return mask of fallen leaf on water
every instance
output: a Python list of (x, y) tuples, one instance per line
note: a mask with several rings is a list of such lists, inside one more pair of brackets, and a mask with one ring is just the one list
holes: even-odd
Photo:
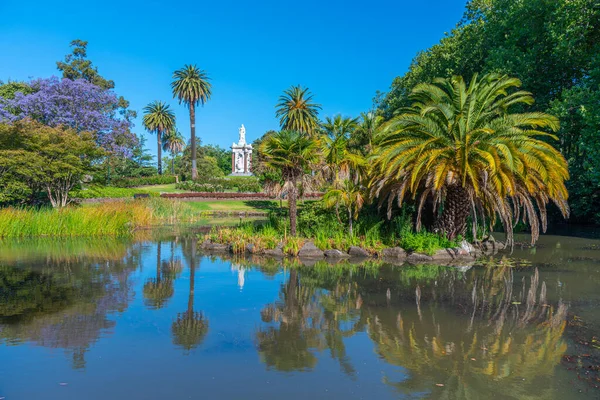
[(522, 302), (513, 301), (512, 304), (515, 305), (520, 305), (521, 303)]
[(439, 383), (437, 384), (436, 385), (436, 386), (441, 387), (445, 386), (444, 385), (444, 384)]
[(471, 361), (476, 361), (476, 359), (475, 358), (471, 358)]

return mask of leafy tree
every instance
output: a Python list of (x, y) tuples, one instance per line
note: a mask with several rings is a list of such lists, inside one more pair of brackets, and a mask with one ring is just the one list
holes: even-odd
[(69, 191), (87, 174), (91, 171), (93, 162), (103, 155), (102, 150), (96, 145), (93, 134), (86, 132), (78, 133), (71, 129), (47, 127), (31, 121), (19, 121), (10, 125), (0, 125), (0, 183), (2, 187), (0, 201), (23, 201), (41, 191), (46, 194), (53, 207), (64, 207), (70, 202)]
[(197, 169), (195, 121), (195, 107), (198, 105), (203, 105), (210, 99), (212, 92), (212, 87), (209, 81), (209, 77), (205, 71), (201, 70), (195, 65), (185, 65), (184, 68), (175, 71), (173, 75), (173, 81), (171, 84), (174, 98), (178, 98), (180, 105), (182, 102), (189, 107), (190, 122), (191, 158), (191, 173), (192, 179), (197, 179), (198, 176)]
[[(69, 79), (59, 79), (54, 77), (47, 79), (37, 79), (30, 82), (31, 92), (25, 93), (20, 91), (15, 93), (14, 100), (7, 99), (0, 103), (0, 110), (4, 109), (4, 113), (0, 112), (0, 122), (11, 122), (29, 118), (51, 127), (66, 126), (78, 132), (90, 132), (95, 135), (97, 143), (111, 155), (131, 156), (131, 147), (137, 143), (137, 137), (130, 131), (132, 124), (128, 119), (121, 117), (118, 98), (114, 93), (81, 79), (73, 81)], [(17, 110), (17, 114), (5, 111)]]
[(319, 126), (318, 121), (318, 113), (321, 108), (321, 105), (313, 102), (313, 97), (308, 88), (303, 88), (300, 86), (293, 86), (283, 92), (276, 107), (276, 117), (280, 119), (280, 125), (282, 130), (294, 130), (311, 135), (316, 134)]
[(372, 193), (380, 198), (380, 204), (387, 199), (389, 210), (395, 197), (401, 205), (406, 196), (419, 197), (419, 212), (417, 226), (420, 226), (420, 214), (427, 198), (442, 206), (434, 227), (451, 239), (465, 234), (468, 215), (472, 216), (475, 225), (478, 217), (489, 218), (492, 226), (497, 216), (503, 224), (509, 244), (513, 244), (513, 227), (515, 220), (522, 219), (531, 226), (533, 242), (538, 239), (540, 227), (546, 229), (546, 206), (549, 201), (554, 202), (566, 217), (569, 213), (565, 183), (568, 178), (567, 163), (563, 156), (541, 138), (557, 138), (542, 129), (558, 130), (559, 124), (555, 117), (539, 112), (509, 113), (510, 108), (532, 104), (534, 100), (530, 93), (520, 90), (512, 90), (521, 84), (518, 79), (491, 74), (480, 79), (475, 75), (469, 85), (459, 75), (449, 79), (438, 79), (432, 84), (418, 84), (412, 93), (413, 106), (387, 123), (383, 128), (380, 146), (375, 155)]
[(199, 152), (202, 156), (206, 156), (213, 157), (216, 161), (219, 167), (223, 172), (226, 176), (231, 173), (231, 151), (224, 149), (217, 145), (209, 145), (211, 144), (199, 147)]
[(174, 164), (175, 158), (178, 154), (182, 152), (185, 146), (185, 142), (183, 137), (180, 132), (175, 129), (169, 130), (164, 137), (163, 150), (168, 151), (171, 155), (171, 172), (174, 176), (175, 172), (175, 168)]
[(283, 130), (267, 136), (261, 145), (260, 151), (263, 157), (265, 165), (272, 170), (280, 170), (285, 183), (284, 188), (288, 192), (288, 197), (290, 224), (290, 232), (294, 237), (296, 234), (298, 185), (305, 176), (311, 174), (311, 169), (319, 160), (321, 156), (320, 151), (320, 144), (318, 140), (310, 136), (306, 133), (289, 130)]
[(476, 73), (500, 73), (519, 78), (523, 83), (523, 87), (536, 95), (536, 103), (530, 110), (550, 113), (560, 118), (559, 142), (557, 146), (569, 163), (572, 179), (566, 183), (572, 198), (572, 220), (600, 222), (600, 196), (597, 173), (600, 169), (600, 158), (590, 156), (598, 145), (598, 137), (587, 133), (600, 131), (600, 122), (593, 115), (594, 101), (600, 97), (600, 8), (595, 0), (533, 0), (523, 1), (501, 0), (470, 0), (463, 18), (456, 27), (437, 44), (417, 55), (407, 72), (395, 79), (387, 96), (380, 102), (378, 113), (388, 119), (401, 112), (401, 108), (410, 105), (409, 95), (413, 87), (419, 83), (430, 82), (435, 78), (461, 75), (468, 80)]
[(351, 133), (348, 145), (352, 150), (359, 151), (364, 155), (367, 155), (371, 153), (373, 149), (373, 143), (377, 130), (383, 121), (383, 117), (371, 111), (366, 113), (361, 113), (360, 121), (355, 129)]
[(158, 173), (162, 175), (162, 136), (175, 128), (175, 114), (166, 103), (159, 101), (155, 101), (145, 106), (144, 111), (143, 124), (145, 129), (156, 134), (157, 136), (157, 155)]

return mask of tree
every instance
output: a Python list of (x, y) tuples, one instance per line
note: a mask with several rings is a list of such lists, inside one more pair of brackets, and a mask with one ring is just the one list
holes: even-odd
[(475, 229), (477, 217), (488, 218), (493, 226), (497, 216), (503, 224), (508, 243), (513, 244), (513, 223), (521, 218), (531, 226), (532, 242), (538, 239), (540, 226), (546, 230), (546, 205), (550, 201), (556, 204), (565, 217), (569, 213), (565, 183), (568, 178), (567, 163), (562, 155), (540, 138), (557, 138), (542, 129), (558, 130), (559, 124), (555, 117), (539, 112), (509, 113), (509, 109), (516, 106), (523, 107), (533, 103), (534, 99), (530, 93), (515, 89), (521, 85), (518, 79), (491, 74), (479, 79), (476, 74), (468, 85), (460, 76), (444, 79), (436, 79), (433, 84), (417, 84), (412, 93), (413, 107), (384, 124), (380, 144), (374, 157), (372, 195), (380, 197), (380, 206), (387, 198), (389, 214), (394, 197), (401, 205), (406, 196), (419, 197), (417, 223), (419, 229), (421, 211), (428, 197), (442, 209), (433, 227), (451, 239), (465, 234), (468, 215), (472, 217)]
[(144, 111), (143, 124), (145, 129), (156, 134), (157, 136), (157, 153), (158, 173), (162, 175), (162, 135), (174, 129), (175, 129), (175, 116), (173, 112), (166, 103), (159, 101), (155, 101), (145, 106)]
[(210, 98), (212, 93), (212, 87), (209, 81), (209, 77), (205, 71), (201, 70), (195, 65), (185, 65), (184, 68), (174, 71), (173, 76), (174, 81), (171, 84), (174, 98), (178, 98), (180, 105), (182, 102), (189, 107), (190, 123), (190, 128), (192, 175), (193, 180), (197, 179), (196, 152), (195, 115), (195, 108), (198, 104), (203, 106)]
[(190, 285), (187, 310), (183, 313), (178, 313), (176, 320), (172, 324), (173, 343), (181, 347), (187, 351), (194, 349), (200, 344), (208, 332), (209, 326), (208, 321), (201, 312), (194, 312), (194, 293), (196, 261), (196, 248), (197, 244), (195, 239), (192, 239), (190, 248), (183, 254), (190, 256), (188, 261), (190, 272)]
[(30, 82), (31, 91), (19, 91), (14, 94), (14, 99), (6, 99), (0, 103), (0, 122), (12, 122), (25, 119), (31, 119), (52, 127), (65, 126), (73, 129), (77, 132), (90, 132), (95, 135), (97, 143), (109, 154), (127, 157), (131, 155), (131, 149), (137, 142), (137, 138), (131, 131), (132, 123), (127, 118), (123, 118), (120, 112), (119, 100), (113, 92), (90, 83), (82, 79), (72, 80), (53, 77), (48, 79), (37, 79)]
[(282, 130), (294, 130), (308, 134), (313, 136), (318, 130), (318, 113), (322, 106), (312, 101), (313, 96), (310, 92), (308, 88), (303, 88), (298, 85), (285, 90), (283, 95), (279, 97), (279, 101), (276, 107), (276, 117), (280, 119), (280, 125)]
[(326, 207), (337, 207), (341, 206), (345, 207), (348, 212), (349, 230), (350, 237), (353, 235), (353, 219), (357, 219), (358, 215), (364, 204), (366, 199), (365, 192), (365, 188), (358, 184), (350, 180), (346, 179), (339, 187), (333, 188), (326, 193), (323, 198)]
[(73, 49), (71, 54), (66, 55), (64, 61), (57, 61), (57, 69), (63, 73), (63, 77), (72, 80), (83, 79), (106, 90), (113, 89), (115, 86), (114, 81), (103, 78), (98, 72), (97, 67), (93, 66), (92, 61), (87, 59), (87, 46), (89, 42), (77, 39), (71, 42), (70, 45)]
[(162, 242), (158, 240), (157, 247), (156, 272), (156, 278), (151, 278), (144, 284), (143, 291), (144, 298), (146, 299), (146, 303), (149, 307), (159, 309), (163, 307), (166, 303), (174, 294), (173, 280), (168, 277), (166, 279), (162, 275), (162, 263), (161, 252)]
[(467, 81), (476, 73), (500, 73), (520, 79), (525, 89), (536, 94), (536, 102), (530, 110), (549, 113), (560, 118), (559, 142), (555, 144), (568, 161), (572, 178), (566, 183), (571, 196), (571, 221), (600, 223), (600, 196), (597, 173), (600, 169), (600, 158), (595, 156), (599, 141), (596, 134), (586, 134), (600, 131), (600, 120), (594, 117), (594, 99), (600, 98), (600, 8), (595, 0), (470, 0), (467, 4), (464, 16), (457, 26), (437, 44), (417, 54), (406, 73), (394, 79), (390, 90), (377, 112), (388, 119), (401, 112), (402, 107), (410, 106), (409, 94), (414, 86), (441, 76), (462, 75)]
[(175, 172), (174, 163), (176, 157), (178, 153), (182, 152), (185, 146), (185, 142), (183, 137), (180, 132), (175, 129), (170, 129), (164, 137), (163, 150), (168, 151), (172, 155), (171, 164), (171, 172), (174, 176)]
[(10, 125), (0, 125), (0, 183), (1, 189), (0, 201), (23, 201), (40, 192), (45, 192), (53, 207), (64, 207), (70, 202), (69, 191), (81, 181), (83, 177), (91, 171), (93, 163), (103, 155), (103, 151), (96, 145), (93, 134), (86, 132), (78, 133), (71, 129), (65, 128), (53, 128), (29, 121), (19, 121)]
[(372, 152), (375, 135), (379, 127), (383, 121), (383, 117), (378, 115), (375, 112), (371, 111), (366, 113), (361, 113), (360, 121), (355, 129), (351, 133), (349, 143), (348, 145), (351, 149), (360, 151), (364, 155), (370, 154)]
[(290, 130), (282, 130), (282, 131), (271, 134), (266, 137), (261, 145), (260, 151), (263, 157), (265, 165), (272, 170), (280, 170), (284, 181), (285, 181), (284, 190), (287, 190), (288, 196), (290, 223), (290, 232), (294, 237), (296, 233), (298, 185), (305, 175), (311, 175), (311, 169), (320, 159), (320, 144), (318, 140), (310, 136), (306, 133)]
[(338, 184), (340, 180), (348, 179), (353, 171), (353, 178), (356, 182), (365, 169), (365, 161), (362, 155), (350, 150), (349, 142), (352, 134), (356, 128), (358, 123), (358, 119), (346, 118), (342, 118), (339, 114), (333, 119), (327, 117), (325, 123), (321, 124), (326, 136), (323, 140), (324, 148), (324, 159), (329, 171), (332, 176), (334, 185)]

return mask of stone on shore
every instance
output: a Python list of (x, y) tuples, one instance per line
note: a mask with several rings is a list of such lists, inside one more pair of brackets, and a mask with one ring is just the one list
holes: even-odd
[(407, 261), (415, 263), (424, 262), (429, 262), (433, 261), (433, 257), (429, 256), (425, 254), (414, 252), (416, 253), (412, 253), (407, 256)]
[(346, 253), (336, 249), (329, 249), (331, 250), (326, 250), (324, 253), (325, 256), (329, 258), (346, 258), (350, 257), (350, 255)]
[(204, 241), (201, 247), (201, 248), (208, 251), (217, 252), (226, 252), (230, 251), (230, 246), (225, 244), (213, 243), (209, 241)]
[(406, 251), (400, 247), (394, 247), (392, 248), (386, 248), (382, 250), (382, 257), (387, 258), (406, 259), (407, 255)]
[(360, 247), (356, 246), (351, 246), (348, 251), (348, 254), (353, 257), (370, 257), (370, 253), (364, 249)]
[(315, 246), (314, 242), (310, 241), (306, 241), (308, 242), (305, 242), (301, 249), (299, 250), (298, 255), (299, 257), (310, 258), (319, 258), (324, 257), (324, 252), (319, 249)]

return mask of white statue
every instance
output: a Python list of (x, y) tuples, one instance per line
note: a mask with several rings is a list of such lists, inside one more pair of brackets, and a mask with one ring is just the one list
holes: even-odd
[(244, 126), (243, 123), (239, 129), (239, 144), (242, 145), (246, 143), (245, 138), (246, 131)]
[(235, 167), (236, 172), (240, 172), (238, 173), (244, 172), (244, 157), (243, 153), (239, 152), (238, 152), (236, 156)]

